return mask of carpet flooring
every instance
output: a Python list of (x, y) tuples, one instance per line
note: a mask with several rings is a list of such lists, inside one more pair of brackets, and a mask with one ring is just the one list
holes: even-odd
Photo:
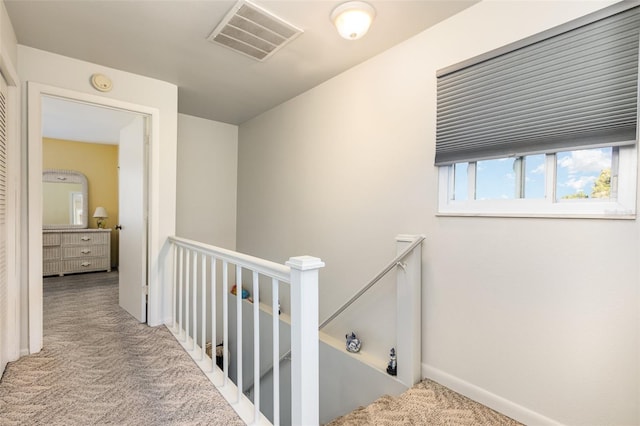
[[(44, 347), (42, 351), (9, 364), (0, 382), (0, 425), (244, 425), (242, 421), (165, 327), (149, 327), (138, 322), (118, 306), (118, 272), (49, 277), (44, 280)], [(398, 397), (384, 396), (367, 406), (332, 421), (328, 426), (489, 425), (515, 426), (519, 423), (430, 380), (425, 380)]]
[(141, 324), (118, 306), (118, 272), (49, 277), (44, 280), (44, 348), (40, 353), (24, 357), (8, 365), (0, 382), (0, 425), (101, 425), (105, 424), (132, 425), (243, 425), (242, 421), (165, 327), (151, 327)]
[(378, 399), (367, 407), (362, 407), (331, 422), (326, 426), (400, 426), (419, 425), (442, 426), (475, 426), (480, 425), (503, 426), (520, 426), (520, 423), (449, 389), (431, 380), (424, 380), (397, 397), (386, 395)]

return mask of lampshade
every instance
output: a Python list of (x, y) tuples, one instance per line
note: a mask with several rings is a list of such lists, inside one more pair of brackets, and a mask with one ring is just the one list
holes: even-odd
[(355, 40), (360, 38), (366, 34), (376, 14), (375, 9), (367, 3), (359, 1), (351, 1), (340, 5), (335, 8), (331, 14), (331, 19), (342, 37), (349, 40)]
[(93, 215), (94, 218), (108, 218), (108, 214), (105, 208), (103, 207), (97, 207)]

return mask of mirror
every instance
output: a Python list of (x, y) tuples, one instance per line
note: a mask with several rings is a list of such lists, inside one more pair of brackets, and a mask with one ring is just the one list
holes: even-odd
[(88, 227), (88, 183), (85, 175), (76, 171), (53, 169), (45, 169), (43, 173), (43, 229), (72, 229), (77, 228), (82, 229)]

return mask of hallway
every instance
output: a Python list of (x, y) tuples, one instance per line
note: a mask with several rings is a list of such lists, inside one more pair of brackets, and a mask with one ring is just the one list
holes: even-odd
[(44, 347), (41, 352), (9, 364), (0, 383), (0, 425), (36, 424), (63, 425), (110, 424), (132, 425), (155, 424), (211, 424), (240, 425), (244, 424), (232, 409), (164, 326), (152, 328), (138, 322), (118, 306), (118, 272), (107, 272), (48, 278), (44, 279)]

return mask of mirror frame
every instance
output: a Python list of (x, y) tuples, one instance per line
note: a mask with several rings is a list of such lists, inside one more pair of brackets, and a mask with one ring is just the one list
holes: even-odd
[[(43, 224), (42, 226), (44, 230), (57, 229), (84, 229), (88, 228), (88, 220), (89, 216), (88, 205), (88, 181), (85, 175), (78, 171), (58, 169), (44, 169), (42, 181), (47, 182), (82, 183), (83, 201), (83, 211), (87, 212), (84, 217), (82, 224)], [(45, 207), (43, 204), (43, 210)]]

